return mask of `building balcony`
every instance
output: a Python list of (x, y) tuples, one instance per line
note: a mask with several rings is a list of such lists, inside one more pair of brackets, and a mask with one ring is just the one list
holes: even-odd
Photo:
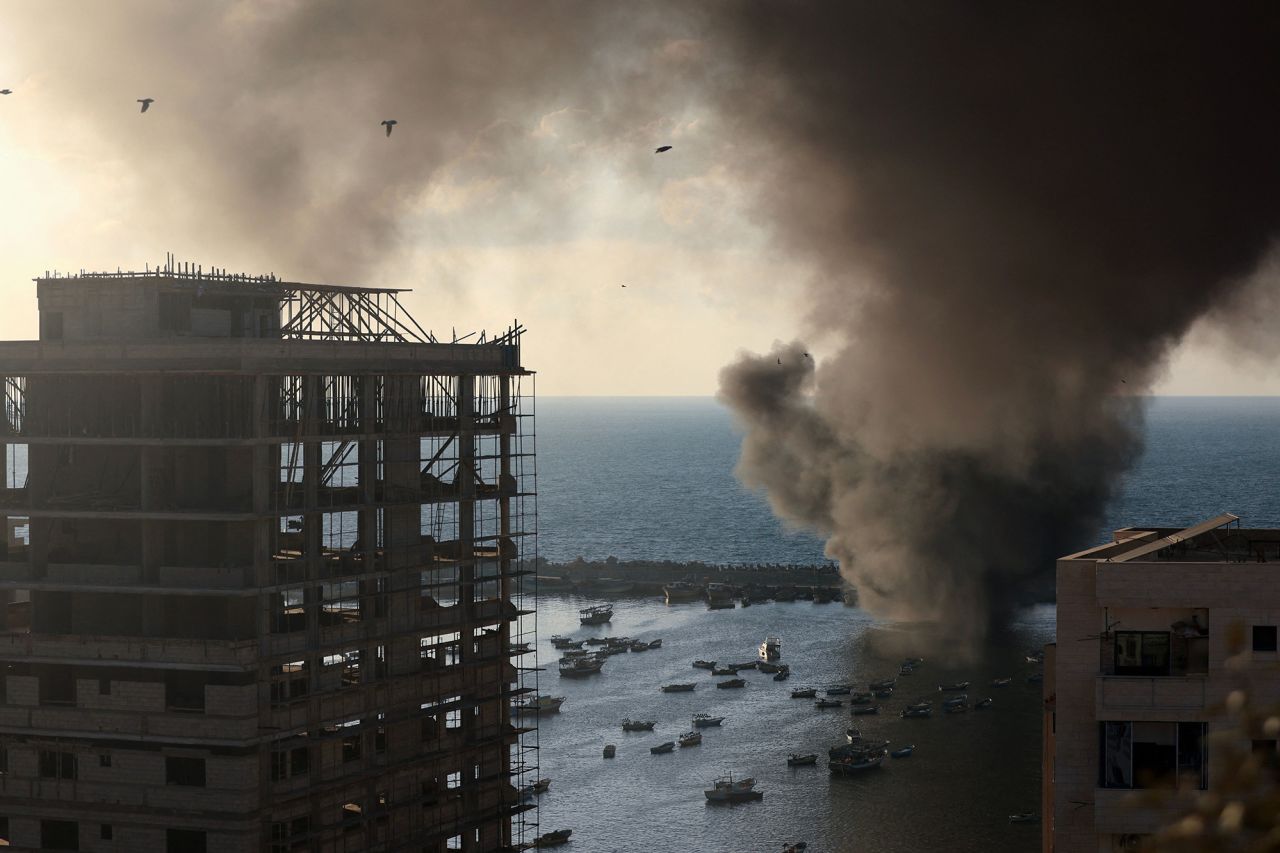
[(1159, 676), (1101, 675), (1096, 680), (1096, 705), (1099, 717), (1108, 716), (1121, 711), (1146, 710), (1197, 711), (1206, 707), (1209, 695), (1209, 678), (1204, 673)]

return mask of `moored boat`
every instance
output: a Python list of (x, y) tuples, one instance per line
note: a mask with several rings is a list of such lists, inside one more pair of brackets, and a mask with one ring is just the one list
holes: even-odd
[(551, 642), (554, 648), (558, 650), (575, 649), (581, 649), (585, 641), (583, 640), (574, 640), (568, 637), (556, 635), (551, 637)]
[(580, 609), (580, 623), (587, 625), (597, 625), (610, 622), (613, 614), (612, 605), (606, 604)]
[(738, 669), (734, 666), (717, 666), (712, 668), (711, 673), (714, 676), (737, 675)]
[(1011, 684), (1012, 679), (1009, 677), (994, 678), (990, 683), (990, 686), (995, 687), (1005, 687)]
[(791, 691), (791, 698), (795, 699), (800, 698), (815, 698), (817, 693), (817, 688), (796, 688)]
[(944, 706), (945, 713), (952, 714), (964, 713), (968, 711), (969, 707), (967, 702), (961, 702), (959, 703), (949, 703)]
[(696, 687), (696, 683), (675, 683), (662, 686), (660, 690), (665, 693), (684, 692), (690, 692), (694, 691)]
[(963, 681), (940, 685), (937, 689), (941, 692), (957, 692), (966, 690), (971, 682), (968, 681)]
[(925, 702), (910, 705), (903, 709), (900, 715), (904, 718), (924, 718), (931, 717), (932, 713), (932, 704)]
[(872, 692), (864, 692), (866, 691), (852, 694), (849, 700), (851, 704), (867, 704), (871, 703), (874, 697)]
[(912, 755), (914, 750), (914, 745), (910, 745), (894, 750), (889, 754), (894, 758), (904, 758)]
[(663, 754), (672, 752), (675, 746), (674, 742), (669, 741), (662, 744), (650, 748), (651, 754)]
[(993, 699), (988, 697), (981, 700), (976, 703), (974, 707), (978, 710), (989, 708), (993, 703)]
[(843, 703), (842, 700), (825, 698), (817, 700), (814, 704), (815, 707), (820, 709), (835, 708), (841, 707)]
[(773, 680), (779, 682), (787, 680), (790, 676), (790, 669), (785, 667), (773, 675)]
[(879, 767), (886, 755), (884, 748), (862, 748), (855, 746), (842, 748), (849, 751), (834, 757), (829, 757), (828, 768), (833, 775), (853, 775), (863, 771)]
[(1043, 673), (1036, 673), (1027, 677), (1027, 683), (1041, 683), (1043, 680)]
[(697, 713), (692, 716), (692, 721), (695, 728), (720, 727), (725, 717), (716, 717), (706, 713)]
[(661, 648), (663, 640), (660, 638), (652, 640), (648, 644), (648, 649), (657, 649)]
[(872, 695), (876, 698), (886, 699), (892, 697), (894, 691), (894, 687), (883, 687), (874, 691)]
[(561, 677), (581, 677), (598, 673), (602, 670), (604, 663), (602, 659), (586, 658), (561, 659), (558, 669)]
[(744, 687), (746, 683), (745, 679), (738, 678), (721, 681), (716, 683), (716, 687), (720, 689), (735, 689)]
[(825, 694), (829, 696), (842, 695), (849, 695), (852, 689), (848, 686), (833, 686), (825, 689)]
[(562, 845), (568, 842), (572, 833), (572, 829), (561, 829), (541, 835), (534, 840), (534, 848), (543, 848)]
[(513, 708), (519, 712), (529, 714), (552, 713), (559, 712), (566, 697), (557, 697), (543, 694), (513, 703)]
[(736, 609), (736, 602), (732, 599), (728, 599), (726, 600), (717, 600), (709, 601), (707, 605), (708, 610)]
[(697, 731), (693, 731), (682, 734), (678, 739), (679, 746), (683, 748), (698, 745), (702, 742), (702, 734)]
[(759, 648), (759, 655), (762, 660), (769, 661), (775, 661), (781, 658), (781, 641), (779, 637), (773, 636), (768, 636), (761, 644)]
[(608, 638), (598, 637), (592, 637), (584, 640), (585, 645), (592, 646), (606, 646), (609, 642)]
[(869, 706), (861, 706), (852, 708), (851, 713), (853, 715), (873, 715), (878, 714), (880, 709), (878, 705), (871, 705)]
[(627, 732), (652, 731), (657, 721), (632, 720), (627, 718), (622, 721), (622, 729)]
[(704, 591), (703, 586), (687, 581), (679, 581), (663, 585), (663, 590), (667, 603), (692, 601), (703, 597)]
[(646, 652), (650, 647), (646, 641), (636, 640), (629, 645), (629, 650), (632, 652)]
[(816, 764), (818, 758), (818, 754), (809, 754), (801, 755), (792, 753), (787, 761), (788, 766), (794, 767), (801, 766), (811, 766)]
[(612, 744), (607, 744), (603, 750), (603, 757), (607, 759), (611, 759), (615, 757), (616, 753), (616, 746)]
[(1010, 823), (1030, 823), (1038, 821), (1038, 814), (1030, 812), (1024, 812), (1026, 813), (1011, 814), (1007, 817)]
[(896, 678), (892, 679), (886, 679), (878, 681), (870, 682), (868, 686), (870, 691), (874, 692), (886, 689), (893, 689), (896, 685)]
[(692, 666), (695, 668), (714, 670), (716, 666), (716, 661), (698, 660), (693, 661)]
[(712, 788), (704, 791), (707, 801), (735, 803), (763, 799), (763, 792), (754, 791), (755, 781), (752, 777), (734, 781), (732, 774), (712, 781)]
[(783, 665), (763, 660), (756, 663), (756, 669), (761, 672), (773, 674), (781, 671), (786, 667)]

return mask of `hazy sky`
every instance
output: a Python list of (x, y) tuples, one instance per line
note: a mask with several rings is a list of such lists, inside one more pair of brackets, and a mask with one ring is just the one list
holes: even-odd
[[(502, 328), (516, 317), (528, 327), (524, 360), (539, 372), (539, 394), (712, 395), (720, 368), (740, 350), (760, 351), (803, 334), (821, 357), (799, 297), (810, 269), (775, 246), (749, 181), (762, 156), (699, 92), (728, 70), (715, 60), (715, 34), (701, 20), (644, 4), (372, 4), (357, 18), (346, 3), (18, 3), (6, 3), (0, 49), (0, 114), (0, 337), (29, 339), (36, 331), (33, 277), (47, 270), (141, 268), (171, 252), (191, 262), (299, 279), (414, 288), (404, 301), (422, 325), (438, 332)], [(1158, 394), (1268, 394), (1280, 392), (1274, 358), (1244, 357), (1215, 332), (1197, 333), (1173, 355)], [(385, 117), (400, 121), (389, 139), (378, 124)], [(135, 98), (156, 100), (142, 116)]]

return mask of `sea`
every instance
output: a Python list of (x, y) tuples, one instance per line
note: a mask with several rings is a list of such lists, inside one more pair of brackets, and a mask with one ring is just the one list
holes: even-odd
[[(856, 607), (805, 602), (759, 604), (733, 610), (708, 611), (699, 603), (667, 605), (655, 598), (618, 598), (612, 623), (593, 629), (578, 625), (578, 609), (604, 600), (557, 594), (538, 599), (540, 690), (566, 698), (561, 713), (541, 717), (538, 736), (541, 774), (552, 783), (537, 799), (540, 830), (573, 829), (571, 849), (591, 853), (695, 850), (710, 853), (775, 853), (800, 840), (814, 853), (853, 851), (1039, 851), (1040, 824), (1010, 824), (1008, 814), (1039, 811), (1041, 701), (1025, 653), (1054, 638), (1053, 603), (1029, 605), (975, 662), (931, 654), (874, 716), (852, 716), (847, 705), (827, 711), (789, 695), (794, 687), (857, 684), (893, 676), (901, 659), (928, 645), (926, 626), (887, 623)], [(710, 398), (542, 398), (537, 403), (539, 550), (548, 560), (597, 559), (697, 560), (714, 563), (809, 563), (823, 561), (823, 542), (807, 531), (789, 528), (771, 515), (765, 495), (742, 488), (733, 475), (742, 436), (729, 411)], [(1115, 528), (1132, 524), (1187, 525), (1227, 510), (1241, 516), (1246, 526), (1280, 526), (1280, 494), (1270, 487), (1280, 473), (1280, 398), (1152, 398), (1147, 407), (1144, 454), (1124, 477), (1091, 545)], [(561, 680), (554, 670), (553, 634), (663, 638), (661, 649), (613, 656), (598, 677)], [(827, 748), (842, 743), (851, 725), (864, 736), (917, 747), (913, 754), (855, 778), (830, 778), (824, 766)], [(766, 635), (779, 635), (794, 676), (785, 683), (746, 669), (743, 689), (721, 690), (692, 660), (750, 661)], [(970, 698), (993, 698), (986, 710), (907, 721), (896, 713), (908, 701), (954, 681), (970, 681)], [(733, 806), (708, 805), (702, 793), (719, 776), (754, 777), (765, 799)], [(688, 731), (696, 711), (725, 716), (723, 726), (704, 730), (703, 744), (655, 756), (648, 749)], [(788, 768), (790, 753), (819, 753), (818, 767)], [(621, 720), (655, 720), (654, 732), (622, 733)], [(694, 692), (664, 694), (659, 686), (694, 681)], [(616, 758), (602, 758), (605, 744), (616, 745)], [(991, 680), (1007, 677), (1008, 687), (989, 687)]]

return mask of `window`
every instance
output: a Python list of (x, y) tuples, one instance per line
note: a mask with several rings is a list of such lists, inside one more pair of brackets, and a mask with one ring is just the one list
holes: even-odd
[(0, 777), (8, 774), (8, 757), (7, 748), (3, 747), (0, 747)]
[(111, 683), (110, 679), (102, 678), (104, 679), (99, 679), (98, 688), (99, 695), (111, 695)]
[(200, 787), (206, 787), (206, 775), (205, 760), (201, 758), (173, 757), (166, 757), (166, 783), (172, 785), (178, 785)]
[(1170, 667), (1170, 636), (1168, 632), (1137, 631), (1117, 631), (1115, 643), (1114, 670), (1116, 675), (1146, 675), (1151, 676), (1168, 675)]
[(359, 802), (351, 801), (342, 805), (341, 817), (341, 821), (344, 826), (344, 831), (350, 831), (358, 828), (363, 816), (363, 809)]
[(446, 850), (453, 851), (462, 851), (462, 836), (458, 835), (449, 838), (446, 843)]
[(79, 851), (79, 838), (78, 823), (70, 821), (41, 820), (41, 850)]
[(460, 660), (460, 632), (454, 632), (445, 634), (427, 636), (420, 639), (420, 652), (421, 664), (424, 669), (431, 669), (459, 664)]
[(273, 751), (271, 755), (271, 777), (273, 781), (279, 781), (294, 777), (307, 775), (309, 771), (309, 750), (305, 743), (299, 744), (292, 742), (287, 742), (284, 746)]
[(1106, 788), (1166, 788), (1179, 787), (1202, 790), (1207, 787), (1206, 724), (1200, 722), (1180, 723), (1107, 721), (1099, 724), (1099, 786)]
[(1253, 651), (1258, 652), (1277, 652), (1277, 626), (1263, 626), (1255, 625), (1252, 630), (1253, 638)]
[(171, 671), (165, 674), (166, 706), (168, 710), (173, 711), (203, 713), (205, 709), (205, 684), (204, 675), (200, 673)]
[[(446, 711), (445, 718), (445, 725), (446, 729), (456, 729), (461, 727), (462, 723), (462, 710), (456, 707)], [(458, 704), (462, 701), (460, 696), (455, 696), (444, 700), (448, 704)]]
[(288, 703), (306, 696), (309, 691), (309, 680), (306, 661), (295, 661), (273, 667), (271, 679), (271, 702), (278, 705)]
[(356, 733), (344, 736), (342, 740), (342, 755), (344, 763), (359, 760), (362, 754), (362, 741), (360, 733), (357, 731)]
[(460, 770), (448, 774), (446, 781), (446, 788), (452, 790), (460, 787), (462, 775)]
[(100, 827), (100, 840), (113, 840), (113, 827), (109, 824), (102, 824)]
[(42, 750), (39, 754), (39, 769), (41, 778), (56, 779), (64, 779), (73, 780), (77, 778), (77, 764), (75, 754), (68, 752)]
[(103, 753), (99, 755), (99, 767), (108, 768), (112, 766), (112, 762), (111, 755), (107, 753)]
[(1252, 741), (1252, 752), (1264, 772), (1270, 776), (1273, 780), (1280, 781), (1280, 753), (1277, 748), (1277, 739), (1261, 739)]
[(310, 816), (302, 816), (286, 821), (278, 821), (271, 824), (270, 836), (272, 843), (270, 849), (271, 853), (293, 853), (293, 851), (304, 851), (308, 849), (307, 835), (310, 831)]
[(169, 829), (166, 832), (166, 853), (207, 853), (206, 833), (204, 831)]
[(39, 699), (41, 705), (76, 705), (76, 687), (72, 669), (64, 666), (49, 667), (39, 676)]

